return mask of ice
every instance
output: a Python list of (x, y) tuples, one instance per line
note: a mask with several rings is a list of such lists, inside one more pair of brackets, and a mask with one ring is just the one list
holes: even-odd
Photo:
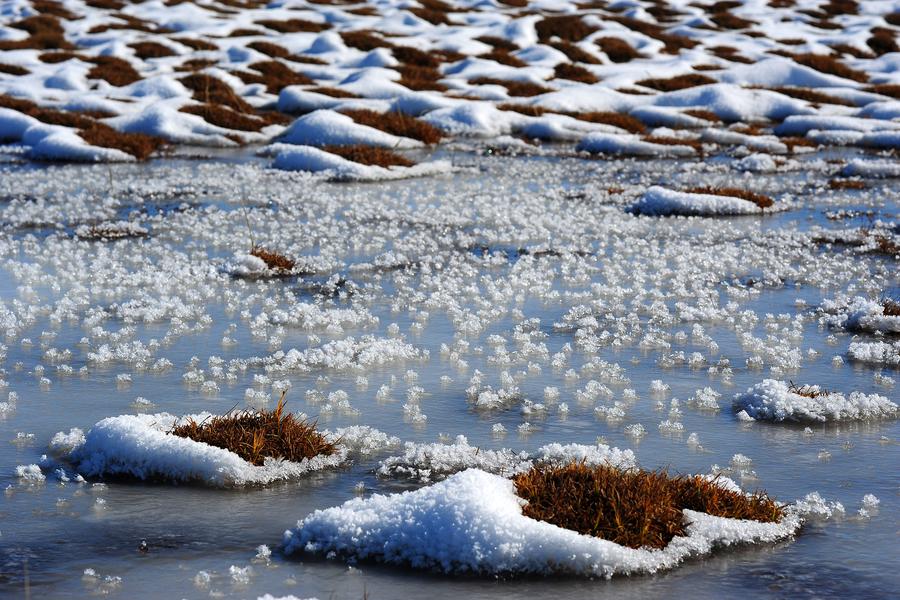
[(719, 547), (751, 543), (769, 543), (791, 537), (800, 526), (801, 518), (789, 509), (781, 523), (768, 524), (721, 518), (686, 510), (687, 536), (674, 538), (663, 550), (633, 549), (522, 516), (522, 501), (515, 495), (514, 484), (508, 479), (475, 469), (468, 469), (438, 483), (413, 492), (351, 500), (341, 506), (314, 512), (285, 534), (284, 546), (286, 554), (305, 553), (323, 554), (330, 553), (353, 559), (374, 559), (388, 563), (435, 569), (449, 573), (475, 573), (490, 574), (517, 573), (564, 574), (606, 577), (656, 572), (673, 568), (689, 557), (708, 554)]
[(886, 397), (876, 394), (868, 395), (855, 391), (846, 396), (842, 393), (825, 391), (816, 386), (808, 386), (800, 390), (792, 390), (787, 382), (771, 379), (767, 379), (749, 388), (745, 393), (736, 396), (734, 402), (735, 411), (743, 411), (752, 419), (777, 422), (789, 421), (802, 423), (809, 422), (826, 422), (894, 418), (900, 415), (900, 407)]

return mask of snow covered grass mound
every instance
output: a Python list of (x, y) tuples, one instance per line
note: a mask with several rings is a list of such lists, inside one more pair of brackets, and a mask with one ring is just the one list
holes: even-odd
[(651, 186), (639, 200), (632, 205), (630, 210), (637, 214), (653, 216), (720, 216), (761, 214), (778, 209), (774, 207), (774, 202), (768, 197), (739, 190), (715, 189), (710, 188), (696, 191), (676, 191), (657, 186)]
[(277, 143), (264, 148), (261, 153), (275, 155), (274, 168), (292, 171), (304, 171), (326, 174), (330, 179), (338, 181), (386, 181), (449, 173), (452, 169), (451, 161), (434, 161), (416, 164), (388, 150), (361, 146), (342, 147), (338, 146), (329, 146), (322, 149), (309, 146)]
[(441, 480), (466, 469), (475, 468), (506, 477), (510, 477), (527, 471), (535, 465), (557, 465), (577, 461), (589, 466), (606, 465), (621, 468), (631, 468), (637, 465), (632, 450), (622, 450), (599, 444), (595, 446), (553, 443), (543, 446), (533, 456), (526, 452), (515, 452), (509, 449), (487, 450), (469, 444), (465, 436), (459, 435), (453, 444), (419, 444), (408, 442), (402, 455), (389, 457), (382, 461), (377, 471), (378, 476), (413, 480), (425, 483)]
[(524, 500), (516, 495), (516, 485), (512, 480), (470, 468), (436, 484), (411, 492), (350, 500), (341, 506), (313, 512), (284, 535), (285, 552), (331, 553), (355, 559), (373, 559), (393, 564), (451, 572), (467, 572), (492, 575), (510, 573), (568, 574), (605, 577), (654, 572), (675, 567), (686, 558), (708, 554), (717, 547), (745, 543), (773, 542), (791, 537), (801, 525), (801, 516), (788, 506), (781, 521), (769, 523), (719, 517), (687, 509), (683, 510), (684, 535), (675, 536), (663, 549), (634, 548), (530, 518), (523, 513)]
[(779, 380), (767, 379), (748, 389), (745, 393), (737, 395), (734, 401), (734, 409), (752, 419), (779, 422), (789, 421), (802, 423), (817, 422), (827, 422), (889, 418), (898, 416), (898, 405), (883, 396), (876, 394), (867, 395), (860, 392), (851, 392), (848, 397), (841, 393), (827, 391), (815, 385), (796, 386)]
[[(207, 413), (177, 417), (167, 413), (137, 415), (124, 415), (102, 419), (85, 434), (77, 429), (55, 435), (50, 445), (54, 454), (73, 464), (78, 473), (87, 477), (126, 476), (146, 480), (163, 480), (200, 483), (220, 487), (260, 485), (299, 477), (311, 472), (338, 466), (346, 460), (349, 450), (335, 443), (335, 439), (323, 440), (319, 454), (294, 460), (262, 456), (258, 451), (252, 462), (233, 451), (172, 433), (183, 428), (192, 428), (191, 423), (202, 424), (216, 417)], [(249, 451), (266, 442), (251, 434)]]
[(850, 358), (856, 361), (874, 364), (883, 364), (887, 365), (900, 366), (900, 341), (892, 343), (879, 341), (875, 342), (852, 342), (848, 349), (848, 354)]
[(848, 301), (824, 300), (821, 309), (825, 314), (822, 321), (827, 325), (857, 331), (892, 333), (900, 333), (900, 303), (890, 298), (882, 301), (870, 300), (861, 296), (857, 296)]

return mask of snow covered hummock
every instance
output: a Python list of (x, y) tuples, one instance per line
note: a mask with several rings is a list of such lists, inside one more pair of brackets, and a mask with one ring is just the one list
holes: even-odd
[(749, 388), (745, 393), (737, 395), (734, 401), (734, 408), (752, 419), (779, 422), (828, 422), (890, 418), (900, 415), (898, 405), (883, 396), (876, 394), (868, 395), (855, 391), (846, 396), (841, 393), (824, 391), (817, 386), (794, 387), (783, 381), (767, 379)]
[(688, 510), (684, 511), (688, 535), (674, 538), (663, 550), (634, 549), (526, 517), (522, 513), (523, 500), (516, 496), (513, 480), (470, 468), (436, 484), (415, 491), (350, 500), (341, 506), (313, 512), (284, 535), (285, 552), (333, 553), (353, 559), (374, 559), (388, 563), (442, 571), (485, 574), (526, 573), (562, 575), (604, 576), (651, 573), (675, 567), (686, 558), (708, 554), (718, 547), (747, 543), (769, 543), (791, 537), (801, 525), (801, 516), (789, 508), (781, 523), (766, 523), (717, 517)]
[(890, 333), (900, 333), (900, 314), (888, 314), (887, 306), (893, 306), (900, 307), (896, 302), (870, 300), (861, 296), (857, 296), (847, 301), (827, 300), (822, 303), (822, 310), (825, 314), (824, 321), (826, 325), (858, 331)]
[(653, 216), (669, 216), (673, 215), (692, 216), (706, 216), (759, 215), (772, 210), (772, 208), (764, 210), (754, 203), (737, 197), (702, 193), (683, 192), (664, 188), (659, 186), (652, 186), (644, 194), (631, 208), (632, 212), (639, 214)]
[(231, 451), (168, 433), (176, 425), (190, 419), (200, 422), (212, 416), (207, 413), (177, 417), (166, 413), (137, 415), (122, 415), (101, 420), (85, 434), (78, 429), (56, 434), (51, 442), (51, 451), (61, 459), (71, 463), (79, 474), (88, 477), (98, 477), (123, 475), (145, 480), (161, 480), (201, 483), (217, 487), (225, 487), (268, 484), (277, 481), (297, 478), (311, 472), (338, 466), (347, 459), (348, 450), (341, 446), (333, 455), (321, 455), (298, 462), (270, 458), (261, 466), (255, 466)]

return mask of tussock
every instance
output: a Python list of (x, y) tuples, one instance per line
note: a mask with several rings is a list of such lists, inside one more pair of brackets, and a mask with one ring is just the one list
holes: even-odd
[(413, 166), (414, 162), (396, 153), (386, 149), (362, 145), (346, 145), (344, 146), (323, 146), (322, 150), (334, 154), (351, 161), (368, 166), (379, 166), (383, 167), (400, 166), (406, 167)]
[(739, 198), (753, 203), (762, 209), (770, 207), (774, 205), (774, 201), (771, 197), (761, 194), (737, 188), (719, 187), (700, 186), (683, 190), (688, 193), (706, 194)]
[(159, 58), (173, 56), (177, 53), (165, 45), (155, 42), (147, 41), (131, 43), (129, 46), (135, 51), (135, 55), (142, 60), (153, 58)]
[(855, 70), (847, 66), (832, 56), (819, 54), (805, 53), (807, 54), (791, 54), (790, 56), (795, 62), (821, 72), (863, 83), (868, 82), (868, 77), (864, 72)]
[(505, 87), (510, 96), (515, 97), (532, 97), (552, 91), (548, 88), (529, 82), (507, 80), (487, 77), (479, 77), (473, 79), (468, 82), (474, 85), (499, 85)]
[(567, 15), (565, 16), (559, 16), (547, 17), (536, 23), (535, 28), (541, 41), (548, 41), (552, 38), (557, 37), (563, 40), (572, 42), (579, 41), (598, 30), (596, 27), (586, 24), (579, 15)]
[(614, 37), (603, 37), (596, 40), (596, 44), (607, 56), (612, 61), (616, 63), (625, 63), (643, 56), (630, 45), (622, 39)]
[(192, 114), (200, 116), (209, 123), (221, 127), (240, 131), (257, 132), (264, 128), (267, 124), (267, 122), (232, 110), (224, 106), (211, 104), (202, 104), (181, 107), (180, 112)]
[(142, 79), (142, 78), (129, 62), (121, 58), (110, 56), (99, 56), (91, 59), (95, 64), (88, 73), (89, 78), (105, 80), (112, 85), (118, 87), (129, 85)]
[(559, 63), (554, 70), (554, 74), (556, 78), (576, 81), (588, 84), (593, 84), (597, 83), (601, 80), (588, 70), (580, 66), (568, 63)]
[(269, 20), (265, 20), (255, 21), (256, 24), (281, 33), (287, 33), (308, 32), (317, 33), (331, 28), (328, 24), (315, 23), (301, 19), (275, 20)]
[(207, 74), (196, 73), (180, 78), (181, 83), (194, 92), (193, 98), (204, 104), (217, 104), (226, 106), (238, 112), (253, 114), (253, 107), (245, 101), (227, 84), (219, 79)]
[(675, 91), (708, 84), (716, 83), (717, 81), (705, 75), (697, 73), (693, 73), (667, 78), (651, 78), (638, 81), (637, 84), (645, 87), (649, 87), (660, 91), (667, 92)]
[(587, 466), (582, 463), (573, 463), (560, 467), (537, 467), (514, 478), (517, 495), (529, 502), (523, 509), (523, 514), (558, 526), (634, 548), (663, 548), (676, 536), (686, 535), (683, 508), (726, 518), (749, 519), (769, 523), (779, 521), (783, 515), (782, 507), (763, 493), (748, 496), (725, 488), (701, 476), (671, 476), (664, 471), (657, 472), (634, 469), (622, 470), (607, 466)]
[(127, 153), (139, 160), (145, 160), (153, 154), (166, 146), (166, 141), (158, 137), (140, 133), (123, 133), (101, 123), (92, 123), (89, 127), (79, 130), (78, 134), (88, 143), (94, 146), (117, 149)]
[(273, 251), (268, 250), (260, 246), (254, 245), (250, 250), (249, 254), (262, 260), (270, 270), (283, 273), (291, 272), (295, 266), (295, 261), (283, 255)]
[(292, 413), (284, 413), (285, 397), (283, 393), (275, 410), (258, 412), (244, 411), (218, 416), (199, 423), (190, 418), (187, 423), (174, 427), (170, 433), (177, 436), (187, 438), (231, 451), (252, 464), (262, 466), (267, 458), (278, 458), (296, 462), (322, 455), (332, 455), (336, 449), (335, 444), (327, 441), (323, 435), (316, 430), (316, 424), (297, 419)]
[(441, 131), (431, 125), (412, 116), (397, 112), (380, 113), (376, 111), (364, 109), (354, 110), (348, 110), (341, 111), (350, 117), (357, 123), (382, 130), (397, 136), (415, 139), (430, 145), (438, 143), (442, 136)]
[(587, 112), (585, 113), (571, 113), (570, 116), (580, 120), (589, 122), (609, 125), (621, 128), (632, 133), (636, 133), (640, 134), (645, 133), (646, 129), (645, 125), (638, 119), (624, 113), (608, 112)]

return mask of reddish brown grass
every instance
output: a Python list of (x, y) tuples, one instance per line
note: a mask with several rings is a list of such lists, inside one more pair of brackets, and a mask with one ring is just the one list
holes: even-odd
[(542, 42), (550, 40), (555, 37), (570, 42), (580, 41), (597, 30), (596, 27), (586, 24), (580, 15), (549, 16), (536, 23), (535, 28), (539, 38)]
[(717, 81), (699, 73), (692, 73), (668, 78), (657, 78), (645, 79), (637, 82), (637, 84), (665, 92), (669, 92), (704, 85), (715, 83)]
[(609, 125), (621, 128), (632, 133), (641, 134), (645, 133), (646, 129), (645, 125), (640, 121), (634, 117), (623, 113), (611, 112), (589, 112), (585, 113), (570, 113), (570, 116), (580, 120), (596, 123)]
[(547, 44), (566, 55), (569, 60), (573, 62), (579, 62), (587, 64), (602, 64), (598, 58), (574, 44), (564, 41), (558, 42), (551, 42)]
[(435, 68), (408, 64), (404, 64), (396, 68), (402, 76), (398, 83), (412, 90), (421, 91), (427, 90), (438, 91), (445, 91), (449, 89), (438, 81), (442, 76), (440, 72)]
[(28, 75), (31, 72), (26, 68), (21, 66), (2, 63), (0, 63), (0, 73), (3, 73), (16, 76)]
[(576, 81), (588, 84), (594, 84), (600, 81), (598, 77), (588, 70), (580, 66), (569, 63), (559, 63), (554, 70), (554, 74), (556, 78)]
[(109, 56), (98, 56), (90, 60), (96, 64), (88, 71), (88, 77), (94, 79), (101, 79), (106, 81), (112, 85), (118, 87), (126, 86), (142, 79), (138, 72), (134, 69), (128, 61), (117, 57)]
[(396, 153), (386, 149), (362, 145), (351, 145), (347, 146), (324, 146), (322, 149), (327, 152), (340, 156), (346, 159), (363, 165), (387, 167), (394, 166), (414, 166), (414, 162)]
[(137, 57), (143, 60), (151, 58), (159, 58), (173, 56), (177, 53), (165, 45), (156, 42), (148, 41), (131, 43), (129, 46), (134, 50)]
[(797, 63), (821, 72), (863, 83), (868, 82), (868, 75), (864, 72), (855, 70), (845, 65), (837, 59), (828, 55), (807, 53), (805, 54), (792, 54), (791, 57)]
[(509, 53), (508, 51), (502, 49), (496, 48), (490, 52), (479, 55), (478, 57), (487, 60), (492, 60), (498, 63), (517, 68), (521, 68), (527, 66), (527, 63)]
[(282, 46), (270, 42), (262, 41), (250, 42), (246, 47), (271, 57), (274, 58), (286, 58), (291, 55), (288, 50)]
[(790, 380), (788, 390), (789, 392), (798, 395), (809, 398), (816, 398), (829, 395), (828, 390), (820, 387), (806, 384), (798, 386), (791, 381)]
[(318, 87), (307, 90), (308, 91), (337, 98), (358, 98), (359, 96), (343, 89), (327, 87)]
[(506, 88), (510, 96), (515, 97), (530, 97), (553, 91), (548, 88), (529, 82), (505, 80), (487, 77), (479, 77), (468, 81), (474, 85), (499, 85)]
[(65, 31), (58, 18), (51, 15), (36, 15), (13, 23), (8, 26), (26, 31), (30, 36), (24, 40), (8, 40), (0, 41), (0, 51), (7, 50), (27, 49), (50, 50), (69, 50), (75, 47), (65, 39)]
[(829, 181), (829, 187), (834, 190), (857, 190), (866, 189), (866, 185), (864, 181), (859, 180), (841, 179), (833, 179)]
[(697, 46), (699, 42), (683, 36), (668, 33), (660, 26), (642, 21), (633, 18), (616, 16), (608, 19), (619, 23), (632, 30), (654, 38), (664, 43), (664, 52), (671, 54), (677, 54), (683, 49), (690, 49)]
[(699, 109), (689, 109), (684, 111), (684, 114), (712, 122), (721, 122), (722, 120), (717, 114), (709, 110)]
[(504, 38), (492, 36), (483, 36), (476, 38), (476, 40), (492, 46), (492, 47), (510, 52), (516, 51), (520, 49), (518, 45)]
[(848, 106), (856, 106), (852, 102), (811, 89), (799, 87), (775, 87), (766, 89), (791, 97), (811, 102), (822, 104), (830, 104)]
[(284, 413), (285, 402), (283, 394), (275, 410), (258, 412), (242, 411), (212, 418), (199, 423), (192, 419), (172, 429), (171, 434), (232, 451), (248, 462), (258, 466), (262, 466), (267, 458), (278, 458), (297, 462), (323, 454), (332, 455), (337, 448), (315, 429), (317, 424), (298, 419), (291, 413)]
[(30, 0), (33, 9), (42, 14), (56, 16), (66, 20), (73, 20), (81, 18), (80, 15), (73, 13), (64, 7), (61, 3), (51, 0)]
[(536, 467), (514, 478), (517, 495), (528, 502), (523, 508), (524, 515), (584, 534), (597, 537), (633, 548), (664, 548), (674, 537), (686, 535), (683, 508), (722, 517), (754, 520), (764, 522), (778, 522), (784, 514), (779, 505), (762, 492), (751, 496), (728, 490), (701, 476), (671, 476), (664, 471), (622, 470), (607, 466), (588, 467), (581, 462), (558, 467)]
[(710, 16), (710, 20), (723, 29), (735, 30), (748, 28), (756, 24), (756, 22), (739, 17), (729, 12), (720, 12)]
[(268, 124), (264, 121), (232, 110), (221, 105), (205, 104), (184, 106), (179, 111), (199, 116), (211, 124), (228, 129), (252, 132), (258, 132)]
[(0, 94), (0, 107), (13, 109), (28, 115), (44, 123), (63, 126), (81, 128), (89, 128), (94, 125), (94, 120), (84, 114), (76, 112), (71, 112), (39, 107), (31, 101), (2, 94)]
[(900, 317), (900, 300), (896, 300), (891, 298), (887, 298), (882, 301), (883, 315), (886, 316)]
[(203, 40), (193, 38), (181, 37), (170, 38), (178, 43), (198, 51), (213, 51), (218, 50), (218, 46), (210, 42)]
[(346, 45), (367, 52), (379, 48), (393, 48), (393, 44), (371, 31), (362, 30), (358, 31), (340, 32), (341, 37)]
[(291, 272), (295, 266), (295, 261), (283, 255), (273, 251), (268, 250), (262, 247), (254, 245), (250, 251), (250, 255), (254, 256), (262, 260), (270, 270), (277, 272), (286, 273)]
[(236, 111), (250, 114), (254, 112), (252, 107), (238, 95), (234, 91), (229, 85), (219, 79), (207, 74), (196, 73), (180, 78), (181, 83), (194, 92), (192, 98), (204, 104), (218, 104), (226, 106)]
[(900, 52), (900, 46), (897, 44), (895, 32), (889, 29), (876, 27), (872, 29), (872, 36), (866, 40), (866, 43), (878, 57), (886, 54), (896, 52)]
[(408, 65), (416, 66), (433, 69), (438, 67), (441, 61), (437, 59), (435, 55), (409, 46), (394, 46), (392, 50), (393, 55), (399, 61)]
[(301, 73), (296, 72), (277, 60), (255, 62), (248, 67), (256, 73), (241, 71), (235, 73), (246, 84), (261, 83), (265, 85), (269, 93), (276, 94), (286, 87), (292, 85), (309, 85), (314, 83), (312, 79)]
[(643, 56), (629, 44), (620, 38), (614, 37), (603, 37), (596, 40), (596, 44), (607, 56), (612, 62), (619, 63), (629, 62), (634, 59), (640, 58)]
[(79, 135), (88, 143), (94, 146), (117, 149), (127, 153), (139, 160), (145, 160), (153, 154), (166, 146), (167, 142), (161, 138), (154, 136), (138, 133), (123, 133), (101, 123), (94, 123), (89, 127), (78, 131)]
[(262, 26), (280, 33), (287, 33), (308, 32), (317, 33), (331, 28), (330, 24), (316, 23), (300, 19), (276, 20), (268, 19), (256, 21), (255, 24)]
[(720, 196), (736, 197), (753, 203), (762, 209), (768, 208), (774, 205), (774, 201), (771, 197), (761, 194), (738, 188), (720, 187), (700, 186), (686, 189), (684, 192), (700, 194), (708, 194)]
[(441, 131), (431, 125), (412, 116), (397, 112), (380, 113), (372, 110), (363, 109), (353, 110), (347, 110), (341, 111), (360, 124), (376, 128), (394, 135), (418, 140), (430, 145), (438, 143), (442, 137)]
[(866, 87), (866, 91), (882, 95), (891, 97), (896, 99), (900, 99), (900, 84), (877, 84)]
[(44, 52), (38, 56), (39, 60), (44, 63), (53, 64), (59, 63), (74, 59), (81, 59), (82, 57), (74, 52), (64, 51), (53, 51), (49, 52)]

